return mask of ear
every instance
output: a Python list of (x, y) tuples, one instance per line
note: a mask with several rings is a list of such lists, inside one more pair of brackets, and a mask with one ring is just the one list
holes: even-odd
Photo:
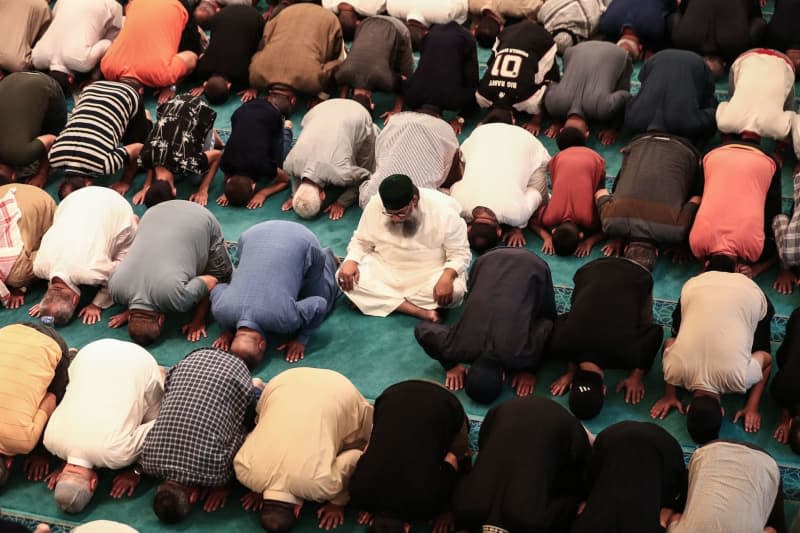
[(78, 303), (80, 298), (79, 295), (73, 292), (71, 297), (72, 305), (77, 306)]
[(605, 384), (603, 386), (603, 396), (606, 396), (607, 392), (607, 388)]
[(498, 225), (496, 229), (496, 233), (498, 237), (501, 237), (502, 233), (502, 230), (500, 226)]
[(580, 240), (583, 240), (585, 236), (584, 232), (580, 231), (579, 230), (578, 236)]
[(92, 492), (96, 490), (98, 483), (98, 477), (95, 475), (93, 475), (89, 483), (89, 487)]
[(262, 338), (258, 343), (258, 347), (260, 351), (265, 351), (267, 346), (267, 344), (266, 340)]
[(177, 191), (176, 187), (172, 184), (171, 185), (171, 189), (173, 196), (177, 197)]
[(467, 224), (467, 227), (468, 233), (472, 231), (472, 223), (468, 223), (470, 224)]
[(720, 407), (722, 416), (724, 417), (725, 415), (725, 408), (721, 405)]
[(320, 187), (319, 190), (319, 194), (320, 202), (324, 202), (326, 197), (326, 193), (324, 189)]
[(254, 180), (251, 184), (251, 190), (254, 191), (256, 187), (256, 184)]
[(189, 489), (189, 493), (188, 500), (189, 498), (189, 503), (192, 504), (196, 503), (199, 499), (200, 495), (200, 490), (196, 487), (192, 487), (194, 488)]
[(230, 90), (232, 86), (232, 83), (231, 82), (227, 82), (226, 85), (227, 89)]
[(157, 319), (157, 320), (159, 327), (163, 327), (165, 320), (165, 315), (160, 313)]
[(297, 102), (297, 98), (296, 96), (292, 96), (289, 100), (293, 108), (294, 107), (295, 107)]
[(299, 518), (300, 513), (302, 508), (302, 503), (294, 505), (293, 512), (295, 518)]
[(204, 81), (202, 85), (204, 89), (207, 87), (207, 81), (205, 83)]

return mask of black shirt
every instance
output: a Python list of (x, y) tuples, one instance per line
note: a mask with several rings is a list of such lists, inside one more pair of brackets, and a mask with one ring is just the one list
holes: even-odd
[[(499, 34), (487, 66), (487, 70), (479, 84), (479, 94), (494, 104), (510, 107), (529, 98), (542, 87), (546, 79), (558, 79), (558, 66), (555, 60), (555, 43), (550, 33), (537, 23), (529, 19), (507, 27)], [(546, 72), (538, 72), (543, 68)]]
[(583, 498), (586, 472), (591, 452), (591, 447), (584, 429), (577, 419), (556, 402), (542, 397), (528, 396), (514, 398), (492, 408), (487, 414), (481, 427), (479, 438), (479, 455), (471, 473), (458, 484), (454, 494), (453, 505), (457, 526), (471, 529), (485, 525), (493, 525), (514, 532), (554, 532), (567, 530), (576, 513), (579, 501)]
[(264, 99), (255, 99), (240, 106), (231, 117), (232, 130), (221, 159), (221, 168), (226, 176), (235, 175), (247, 176), (255, 180), (262, 178), (268, 180), (274, 178), (283, 158), (283, 117), (276, 107)]
[(466, 421), (466, 416), (458, 399), (442, 386), (429, 382), (413, 380), (391, 385), (375, 401), (372, 432), (369, 447), (359, 460), (349, 484), (352, 507), (375, 514), (387, 514), (406, 521), (431, 519), (445, 510), (450, 499), (457, 472), (444, 459), (456, 436)]
[(771, 384), (771, 393), (780, 407), (796, 411), (800, 404), (800, 308), (793, 310), (786, 326), (786, 332), (784, 340), (777, 352), (776, 356), (779, 369)]
[(624, 258), (609, 257), (595, 260), (581, 267), (573, 277), (574, 285), (570, 312), (559, 316), (555, 323), (550, 349), (555, 355), (578, 363), (586, 361), (593, 362), (602, 368), (649, 369), (663, 340), (663, 329), (652, 323), (652, 298), (653, 278), (649, 271), (637, 263)]
[(223, 9), (210, 20), (211, 38), (207, 49), (198, 62), (196, 75), (199, 80), (205, 80), (214, 75), (222, 75), (237, 88), (247, 88), (249, 81), (249, 66), (251, 58), (256, 52), (263, 33), (264, 21), (258, 10), (251, 6), (245, 5), (231, 5)]
[(414, 109), (426, 104), (437, 106), (443, 109), (458, 110), (475, 102), (474, 93), (478, 83), (479, 70), (477, 56), (477, 44), (471, 33), (455, 22), (433, 25), (423, 41), (420, 52), (420, 57), (417, 69), (411, 77), (404, 82), (403, 89), (405, 101), (410, 108)]
[(585, 510), (577, 519), (571, 533), (651, 533), (664, 531), (659, 524), (661, 507), (668, 507), (681, 512), (687, 489), (687, 472), (681, 447), (674, 437), (661, 427), (648, 422), (624, 421), (608, 427), (599, 434), (594, 444), (589, 473), (589, 496)]
[(789, 49), (800, 49), (800, 0), (776, 0), (774, 3), (774, 13), (768, 25), (767, 34), (767, 45), (771, 48), (779, 50), (784, 52)]
[(469, 278), (468, 296), (459, 320), (454, 326), (438, 326), (429, 322), (421, 322), (415, 330), (416, 337), (428, 354), (449, 366), (462, 362), (470, 363), (484, 355), (494, 355), (507, 370), (535, 370), (542, 356), (556, 313), (554, 292), (550, 269), (544, 261), (527, 249), (499, 248), (482, 255), (472, 267)]

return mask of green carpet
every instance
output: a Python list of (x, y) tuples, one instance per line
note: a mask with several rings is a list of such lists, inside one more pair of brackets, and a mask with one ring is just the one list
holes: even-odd
[[(331, 315), (310, 341), (302, 365), (334, 369), (348, 376), (367, 398), (373, 399), (392, 383), (411, 378), (442, 379), (443, 372), (439, 364), (428, 358), (413, 339), (415, 320), (404, 316), (392, 316), (384, 319), (361, 316), (342, 297)], [(113, 474), (104, 472), (95, 498), (84, 512), (76, 516), (68, 516), (60, 512), (43, 483), (28, 482), (20, 472), (21, 459), (17, 458), (14, 474), (8, 486), (0, 495), (0, 513), (26, 520), (43, 520), (53, 524), (66, 526), (97, 519), (110, 519), (127, 523), (144, 532), (166, 530), (157, 521), (151, 507), (155, 486), (153, 481), (144, 482), (132, 499), (116, 501), (107, 496)], [(350, 209), (342, 220), (335, 222), (322, 218), (311, 221), (301, 221), (291, 213), (281, 213), (280, 206), (289, 193), (284, 192), (268, 200), (262, 209), (222, 208), (212, 203), (208, 207), (218, 218), (229, 241), (236, 241), (244, 229), (264, 220), (281, 219), (301, 222), (314, 231), (324, 245), (343, 255), (360, 213), (357, 208)], [(746, 435), (741, 427), (730, 424), (730, 418), (742, 404), (742, 397), (727, 397), (724, 402), (727, 415), (722, 437), (744, 439), (767, 448), (783, 467), (788, 499), (787, 512), (790, 521), (798, 507), (790, 500), (800, 500), (800, 461), (787, 447), (778, 445), (770, 438), (777, 419), (777, 408), (767, 392), (762, 403), (763, 427), (756, 435)], [(637, 407), (625, 405), (620, 395), (612, 391), (623, 373), (609, 372), (606, 380), (609, 392), (602, 415), (586, 425), (594, 432), (623, 419), (649, 420), (649, 408), (663, 391), (660, 357), (648, 377), (646, 399)], [(236, 487), (224, 510), (207, 515), (197, 505), (186, 523), (168, 529), (177, 531), (249, 531), (259, 529), (257, 515), (244, 513), (236, 500), (244, 491)], [(655, 317), (663, 324), (669, 324), (669, 314), (686, 279), (700, 271), (699, 264), (673, 265), (662, 259), (655, 270)], [(208, 328), (208, 338), (196, 344), (187, 343), (178, 328), (190, 318), (185, 314), (168, 316), (164, 338), (150, 350), (162, 365), (172, 365), (193, 349), (210, 344), (221, 332), (213, 321)], [(560, 312), (568, 306), (573, 274), (582, 264), (602, 256), (597, 246), (588, 259), (546, 257), (552, 270)], [(110, 337), (127, 340), (126, 330), (107, 329), (105, 321), (122, 308), (116, 307), (103, 313), (104, 323), (87, 327), (77, 321), (60, 330), (71, 346), (80, 347), (95, 339)], [(781, 296), (771, 289), (775, 273), (774, 268), (757, 280), (775, 305), (778, 317), (772, 339), (778, 341), (783, 337), (782, 324), (797, 304), (797, 296)], [(26, 320), (28, 308), (41, 298), (45, 284), (39, 284), (32, 289), (22, 310), (0, 310), (0, 326)], [(275, 350), (277, 339), (270, 341), (269, 356), (256, 374), (265, 380), (290, 367)], [(603, 148), (593, 139), (592, 144), (606, 159), (609, 177), (615, 176), (621, 164), (620, 149), (628, 139), (620, 139), (615, 145)], [(689, 451), (693, 449), (682, 416), (673, 412), (663, 423)], [(547, 363), (539, 374), (536, 394), (549, 396), (548, 385), (564, 370), (561, 364)], [(230, 126), (230, 116), (239, 103), (232, 100), (219, 108), (216, 126), (226, 139)], [(487, 408), (471, 402), (461, 391), (458, 396), (473, 419), (478, 423)], [(316, 530), (313, 518), (315, 504), (308, 504), (297, 532)], [(783, 188), (786, 210), (791, 208), (791, 157), (784, 172)], [(375, 117), (390, 107), (393, 99), (388, 95), (379, 95)], [(293, 119), (295, 135), (299, 134), (304, 107), (301, 103)], [(529, 248), (539, 254), (540, 241), (526, 230)], [(360, 530), (351, 511), (342, 530)], [(211, 188), (211, 200), (221, 194), (221, 172)], [(470, 117), (460, 138), (462, 142), (474, 127), (478, 118)], [(178, 183), (179, 198), (188, 198), (190, 191), (188, 183)], [(542, 135), (541, 139), (553, 155), (556, 151), (554, 142)], [(141, 186), (144, 176), (138, 175), (128, 199)], [(481, 48), (479, 55), (483, 71), (489, 51)], [(718, 92), (721, 99), (726, 99), (727, 84), (719, 83)], [(147, 105), (155, 114), (155, 101), (148, 95)], [(457, 311), (448, 314), (447, 321), (452, 322), (459, 316)], [(511, 397), (511, 390), (507, 388), (500, 401)], [(55, 195), (55, 179), (47, 189)], [(145, 209), (136, 206), (135, 211), (141, 215)], [(774, 342), (773, 354), (779, 344)]]

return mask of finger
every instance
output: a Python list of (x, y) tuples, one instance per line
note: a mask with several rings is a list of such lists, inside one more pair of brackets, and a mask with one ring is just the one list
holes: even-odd
[(623, 389), (625, 385), (624, 381), (619, 381), (614, 392), (618, 393)]
[(742, 415), (742, 413), (743, 412), (740, 411), (736, 412), (733, 419), (733, 423), (736, 424)]

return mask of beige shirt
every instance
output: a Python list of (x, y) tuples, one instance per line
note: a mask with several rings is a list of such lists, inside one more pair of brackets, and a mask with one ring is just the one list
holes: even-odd
[(689, 483), (686, 507), (681, 519), (668, 527), (667, 533), (762, 533), (771, 512), (780, 482), (780, 474), (776, 461), (765, 452), (732, 442), (719, 441), (711, 443), (696, 450), (689, 464)]
[(730, 393), (743, 393), (762, 379), (762, 370), (759, 362), (753, 359), (751, 349), (758, 322), (767, 315), (767, 302), (763, 291), (750, 279), (743, 274), (709, 271), (689, 279), (680, 293), (681, 319), (679, 331), (675, 343), (663, 354), (663, 367), (665, 382), (691, 391), (700, 390), (721, 394)]
[(349, 499), (347, 488), (349, 479), (368, 442), (372, 427), (372, 407), (345, 376), (330, 370), (307, 368), (295, 368), (281, 373), (268, 382), (257, 406), (258, 424), (234, 457), (234, 467), (237, 479), (250, 490), (264, 494), (263, 498), (295, 504), (305, 500), (346, 504)]
[(147, 350), (133, 343), (114, 339), (102, 339), (88, 344), (79, 351), (69, 368), (69, 382), (63, 399), (51, 416), (44, 434), (43, 444), (53, 454), (71, 464), (90, 468), (99, 467), (119, 469), (132, 464), (139, 456), (145, 437), (153, 425), (159, 411), (164, 390), (163, 377), (157, 362)]
[(101, 308), (109, 308), (113, 303), (107, 288), (108, 279), (126, 255), (135, 237), (138, 221), (130, 205), (124, 197), (107, 187), (90, 186), (75, 191), (63, 200), (56, 211), (52, 226), (43, 237), (34, 265), (34, 272), (38, 278), (49, 280), (57, 277), (63, 281), (74, 291), (80, 294), (80, 285), (101, 286), (92, 303)]
[(38, 187), (25, 184), (15, 183), (0, 187), (0, 197), (2, 197), (12, 188), (16, 189), (16, 200), (22, 216), (18, 222), (18, 226), (23, 240), (23, 249), (4, 283), (9, 287), (20, 288), (28, 285), (35, 279), (33, 264), (40, 246), (42, 238), (47, 230), (51, 227), (57, 206), (52, 197), (45, 191)]
[(44, 0), (0, 0), (0, 69), (13, 72), (27, 70), (31, 65), (31, 53), (34, 43), (44, 32), (52, 17), (48, 2)]

